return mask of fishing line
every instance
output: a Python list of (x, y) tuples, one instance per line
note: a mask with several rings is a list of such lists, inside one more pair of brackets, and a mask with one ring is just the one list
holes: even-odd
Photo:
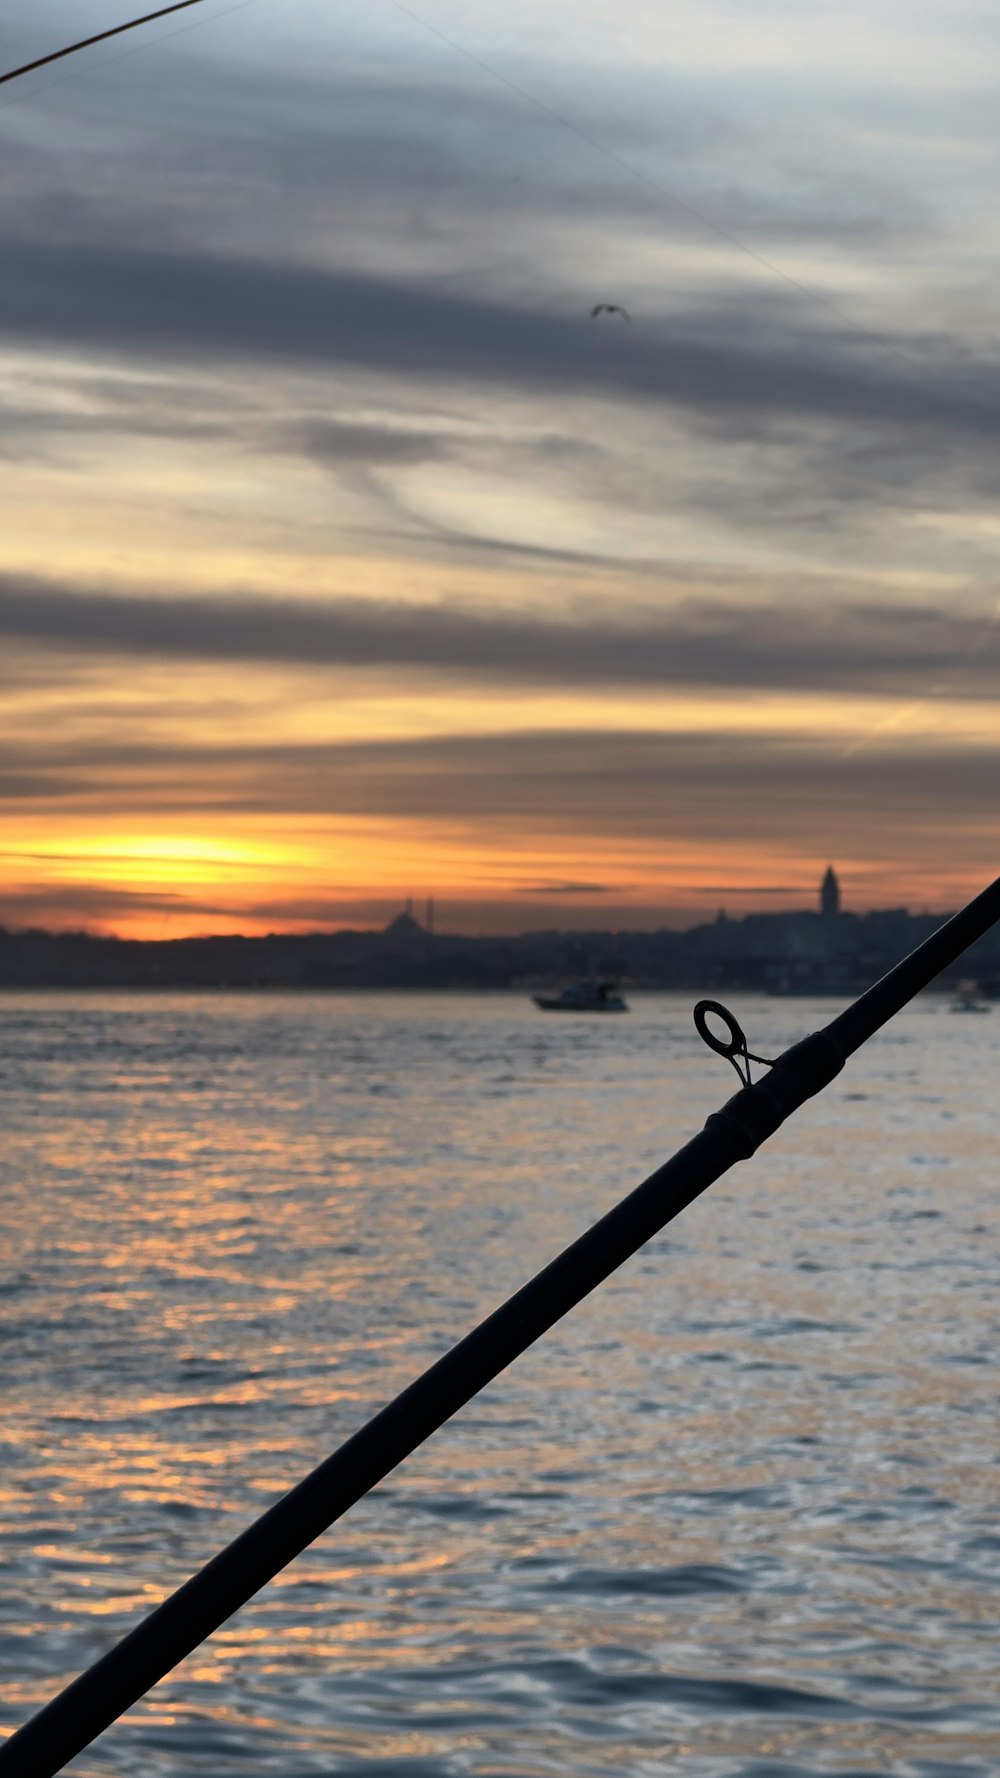
[[(826, 312), (861, 339), (892, 358), (908, 372), (919, 368), (923, 385), (934, 389), (935, 377), (928, 378), (925, 363), (884, 335), (866, 327), (821, 292), (806, 284), (670, 188), (524, 86), (418, 12), (404, 0), (384, 1), (487, 75), (674, 206), (697, 220), (704, 228), (754, 261), (759, 267)], [(911, 710), (925, 706), (937, 689), (936, 685), (860, 736), (841, 757), (846, 758), (864, 749), (876, 735), (904, 720)], [(970, 646), (956, 652), (949, 670), (953, 672), (977, 651), (980, 636), (990, 634), (1000, 618), (1000, 603)], [(996, 414), (996, 403), (973, 390), (964, 390), (960, 399), (979, 412)], [(955, 394), (942, 380), (937, 379), (941, 391), (954, 404)]]
[[(887, 353), (909, 370), (921, 362), (900, 348), (885, 335), (866, 327), (815, 287), (805, 284), (774, 260), (712, 218), (707, 213), (637, 165), (469, 47), (400, 0), (384, 2), (500, 84), (674, 206), (689, 215), (718, 238), (750, 258), (766, 272), (786, 284), (810, 303), (820, 306), (854, 334)], [(0, 74), (0, 86), (40, 68), (157, 19), (200, 4), (205, 0), (173, 0), (173, 4), (136, 18)], [(212, 17), (220, 17), (256, 2), (240, 0), (240, 4)], [(464, 274), (444, 274), (449, 278)]]
[[(34, 84), (20, 98), (5, 96), (1, 102), (4, 110), (33, 101), (36, 95), (64, 86), (93, 72), (116, 64), (183, 35), (206, 27), (217, 20), (257, 4), (259, 0), (236, 0), (236, 3), (206, 15), (202, 18), (152, 37), (147, 41), (113, 55), (90, 60), (85, 67), (66, 74), (61, 78)], [(78, 48), (85, 47), (82, 43), (3, 76), (3, 80), (11, 80), (48, 61), (56, 60)], [(99, 37), (84, 42), (100, 41)], [(118, 30), (133, 28), (127, 25)], [(112, 32), (104, 35), (116, 35)]]
[(606, 143), (426, 18), (401, 0), (384, 0), (385, 4), (391, 6), (485, 73), (654, 192), (695, 219), (706, 229), (753, 260), (771, 276), (778, 278), (810, 302), (820, 306), (855, 334), (890, 354), (911, 370), (915, 361), (894, 345), (888, 337), (867, 328), (818, 290), (802, 282), (776, 262), (717, 222), (694, 204), (626, 158)]
[(158, 19), (203, 3), (203, 0), (174, 0), (171, 4), (81, 40), (35, 59), (0, 75), (0, 85), (6, 84), (24, 76), (31, 72), (74, 54), (95, 44), (105, 41)]
[[(401, 0), (383, 1), (456, 53), (652, 191), (699, 222), (709, 232), (748, 257), (771, 276), (783, 282), (809, 302), (822, 307), (846, 328), (910, 369), (921, 362), (884, 335), (865, 326), (817, 288), (801, 281), (786, 269), (629, 159), (473, 50)], [(0, 75), (1, 86), (33, 71), (150, 22), (200, 4), (205, 0), (174, 0), (172, 4), (79, 41)], [(240, 0), (240, 4), (212, 17), (220, 17), (256, 2)]]

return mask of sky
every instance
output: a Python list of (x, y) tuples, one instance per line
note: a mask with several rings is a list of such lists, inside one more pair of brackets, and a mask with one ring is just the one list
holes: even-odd
[[(683, 925), (711, 916), (812, 904), (826, 863), (836, 863), (847, 907), (953, 908), (997, 874), (1000, 767), (1000, 205), (1000, 14), (983, 0), (765, 0), (750, 12), (735, 0), (515, 0), (501, 9), (483, 0), (206, 0), (206, 4), (0, 89), (0, 922), (154, 937), (384, 924), (411, 895), (449, 931)], [(5, 0), (0, 71), (128, 17), (119, 0)]]

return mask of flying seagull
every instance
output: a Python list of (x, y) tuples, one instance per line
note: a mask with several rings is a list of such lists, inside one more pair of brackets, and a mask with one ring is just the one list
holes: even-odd
[(631, 318), (627, 310), (621, 305), (609, 303), (597, 303), (590, 312), (590, 317), (595, 318), (604, 313), (620, 315), (626, 322), (631, 323)]

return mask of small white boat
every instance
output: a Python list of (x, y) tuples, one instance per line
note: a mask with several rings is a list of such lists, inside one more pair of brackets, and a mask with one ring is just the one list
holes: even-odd
[(558, 995), (533, 995), (535, 1006), (545, 1011), (610, 1013), (628, 1011), (628, 1005), (620, 993), (615, 982), (607, 980), (580, 981), (567, 987)]

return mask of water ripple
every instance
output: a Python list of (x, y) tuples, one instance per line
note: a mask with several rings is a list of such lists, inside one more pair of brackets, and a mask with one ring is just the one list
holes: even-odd
[[(995, 1425), (997, 1390), (996, 1033), (967, 1035), (916, 1006), (746, 1167), (729, 1176), (381, 1486), (73, 1765), (84, 1778), (608, 1778), (998, 1778), (995, 1624), (1000, 1607)], [(0, 1476), (0, 1720), (13, 1728), (693, 1130), (729, 1088), (691, 1037), (689, 1007), (668, 997), (640, 998), (631, 1019), (566, 1028), (505, 997), (38, 995), (7, 995), (0, 1031), (1, 1178), (8, 1235), (0, 1285), (5, 1401)], [(767, 1054), (802, 1036), (829, 1008), (763, 1000), (743, 1009)]]

